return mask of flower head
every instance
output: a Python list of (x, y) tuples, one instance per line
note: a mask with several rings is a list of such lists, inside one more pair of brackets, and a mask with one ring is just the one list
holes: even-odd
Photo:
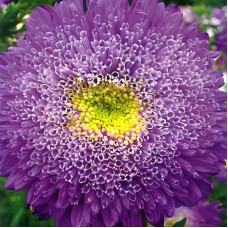
[(88, 10), (85, 14), (80, 0), (64, 0), (52, 9), (47, 6), (38, 7), (27, 22), (27, 30), (23, 38), (18, 41), (18, 47), (0, 55), (0, 72), (2, 79), (0, 87), (1, 98), (0, 103), (0, 175), (7, 176), (6, 188), (17, 190), (28, 189), (27, 204), (31, 206), (33, 212), (45, 220), (51, 216), (56, 218), (57, 226), (113, 226), (120, 222), (125, 226), (140, 226), (142, 222), (141, 212), (144, 211), (146, 218), (154, 225), (162, 225), (165, 217), (171, 217), (178, 205), (192, 206), (211, 191), (211, 184), (207, 177), (217, 174), (226, 154), (224, 146), (226, 131), (224, 122), (226, 109), (225, 102), (226, 94), (217, 89), (224, 84), (222, 74), (218, 71), (210, 71), (216, 54), (208, 51), (208, 34), (198, 33), (198, 27), (195, 23), (187, 27), (182, 24), (182, 15), (176, 6), (166, 7), (155, 0), (135, 0), (130, 7), (127, 0), (90, 0), (87, 5)]
[(224, 209), (219, 209), (219, 203), (215, 201), (209, 203), (202, 200), (196, 205), (192, 207), (183, 207), (183, 206), (177, 209), (176, 210), (174, 216), (171, 218), (166, 219), (165, 224), (166, 227), (173, 226), (176, 222), (181, 220), (185, 218), (187, 219), (186, 222), (185, 226), (188, 227), (220, 227), (222, 224), (222, 220), (219, 216), (224, 213)]

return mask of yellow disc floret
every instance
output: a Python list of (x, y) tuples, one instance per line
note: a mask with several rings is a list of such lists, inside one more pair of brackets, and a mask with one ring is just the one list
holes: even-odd
[(125, 86), (121, 87), (112, 82), (106, 84), (103, 80), (101, 83), (95, 86), (88, 86), (78, 90), (69, 89), (66, 93), (70, 94), (72, 105), (72, 109), (76, 111), (78, 115), (76, 115), (69, 120), (68, 126), (75, 136), (87, 135), (88, 134), (91, 139), (95, 141), (102, 137), (104, 141), (110, 141), (110, 143), (116, 143), (112, 140), (115, 140), (127, 146), (128, 144), (133, 142), (137, 137), (138, 133), (144, 128), (142, 118), (139, 113), (142, 109), (133, 88)]

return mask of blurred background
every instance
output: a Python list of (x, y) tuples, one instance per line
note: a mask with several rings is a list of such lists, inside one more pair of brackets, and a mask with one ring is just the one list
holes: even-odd
[[(210, 49), (216, 51), (221, 51), (221, 53), (216, 60), (213, 68), (223, 71), (225, 80), (226, 82), (227, 70), (227, 27), (226, 0), (162, 0), (167, 5), (174, 4), (179, 5), (184, 16), (184, 23), (188, 25), (195, 22), (199, 23), (199, 30), (206, 32), (210, 35)], [(7, 51), (8, 46), (16, 46), (18, 38), (22, 36), (25, 29), (26, 29), (25, 22), (34, 8), (40, 5), (45, 4), (53, 6), (55, 2), (59, 2), (62, 0), (0, 0), (0, 51)], [(7, 178), (0, 178), (0, 226), (13, 227), (17, 226), (24, 227), (30, 227), (55, 226), (55, 220), (51, 219), (47, 221), (39, 221), (39, 217), (31, 215), (29, 210), (26, 206), (26, 192), (24, 191), (20, 192), (8, 191), (4, 189), (4, 183)], [(217, 178), (213, 178), (214, 185), (214, 189), (209, 198), (208, 202), (216, 200), (219, 204), (219, 209), (224, 212), (220, 214), (223, 222), (222, 226), (227, 227), (227, 219), (226, 215), (227, 201), (227, 172), (226, 167), (221, 167), (222, 172)], [(226, 85), (221, 89), (226, 91)], [(184, 226), (184, 224), (179, 224), (179, 226)], [(130, 4), (133, 0), (129, 0)]]

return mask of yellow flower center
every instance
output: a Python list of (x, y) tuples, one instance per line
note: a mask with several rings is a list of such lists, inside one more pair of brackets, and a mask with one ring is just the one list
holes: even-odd
[(140, 103), (136, 93), (133, 88), (126, 86), (121, 87), (112, 82), (108, 83), (103, 81), (101, 83), (95, 86), (89, 86), (84, 83), (78, 84), (74, 88), (68, 89), (67, 93), (71, 99), (71, 106), (75, 111), (75, 115), (68, 121), (68, 127), (74, 136), (78, 136), (89, 135), (90, 139), (96, 141), (100, 138), (104, 138), (104, 141), (109, 141), (111, 145), (115, 145), (115, 140), (122, 144), (127, 145), (135, 140), (139, 132), (145, 130), (144, 121), (140, 114), (143, 109), (142, 105)]

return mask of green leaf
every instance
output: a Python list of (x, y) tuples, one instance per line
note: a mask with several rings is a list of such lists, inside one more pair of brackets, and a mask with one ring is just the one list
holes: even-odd
[(15, 4), (15, 2), (10, 3), (7, 7), (8, 8), (0, 9), (0, 51), (6, 51), (8, 46), (16, 46), (16, 37), (21, 36), (25, 29), (26, 28), (25, 23), (26, 18), (30, 15), (33, 9), (38, 6), (44, 4), (52, 6), (57, 2), (60, 2), (60, 0), (18, 0)]
[(19, 225), (20, 220), (24, 214), (24, 212), (22, 208), (21, 207), (17, 213), (15, 213), (15, 215), (12, 219), (9, 226), (11, 227), (15, 227)]
[(186, 223), (187, 218), (185, 218), (180, 221), (176, 222), (173, 226), (174, 227), (184, 227)]

